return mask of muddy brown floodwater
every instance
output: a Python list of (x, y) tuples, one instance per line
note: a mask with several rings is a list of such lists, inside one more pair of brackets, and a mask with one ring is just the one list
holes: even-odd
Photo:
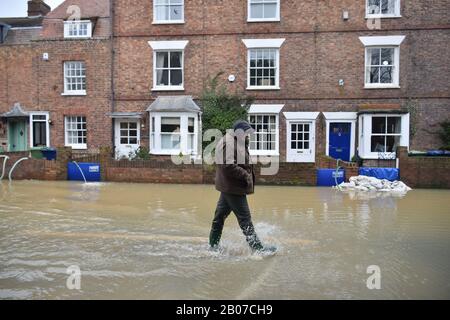
[[(208, 251), (207, 238), (218, 194), (212, 186), (128, 184), (83, 184), (72, 182), (15, 181), (11, 185), (5, 182), (0, 185), (0, 298), (5, 299), (217, 299), (369, 299), (450, 298), (450, 190), (414, 190), (405, 196), (343, 193), (327, 188), (277, 187), (258, 187), (255, 195), (249, 198), (257, 231), (264, 241), (279, 246), (279, 254), (269, 257), (251, 255), (233, 215), (226, 222), (223, 241), (224, 252), (218, 253)], [(368, 266), (379, 266), (381, 273), (381, 289), (369, 290), (366, 284)], [(81, 271), (81, 290), (67, 289), (68, 266), (78, 266)]]

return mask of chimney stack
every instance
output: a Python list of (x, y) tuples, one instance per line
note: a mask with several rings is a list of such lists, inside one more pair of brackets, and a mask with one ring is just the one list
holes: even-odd
[(51, 7), (46, 4), (43, 0), (31, 0), (29, 1), (28, 2), (28, 15), (29, 17), (34, 16), (40, 16), (38, 15), (44, 16), (49, 12), (51, 11)]

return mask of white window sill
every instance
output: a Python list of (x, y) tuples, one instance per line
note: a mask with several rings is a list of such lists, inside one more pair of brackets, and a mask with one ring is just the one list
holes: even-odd
[(65, 147), (70, 147), (74, 150), (85, 150), (87, 149), (87, 145), (65, 145)]
[(185, 90), (184, 87), (178, 87), (164, 86), (160, 86), (158, 87), (154, 87), (153, 86), (152, 91), (183, 91)]
[(65, 36), (64, 39), (77, 40), (93, 39), (92, 38), (92, 36)]
[(365, 19), (381, 19), (388, 18), (386, 19), (393, 18), (402, 18), (402, 15), (389, 15), (378, 14), (374, 15), (366, 15)]
[(184, 24), (185, 22), (184, 20), (162, 21), (155, 21), (155, 20), (151, 23), (154, 25), (162, 25), (179, 24)]
[(253, 150), (249, 150), (250, 155), (253, 156), (271, 156), (278, 157), (280, 156), (279, 152), (275, 151), (263, 151), (261, 150), (257, 151)]
[(257, 22), (255, 23), (262, 22), (279, 22), (281, 21), (280, 18), (265, 18), (267, 19), (262, 18), (258, 18), (252, 19), (253, 18), (248, 18), (247, 22), (250, 23), (252, 23)]
[(387, 85), (377, 84), (370, 84), (372, 85), (366, 84), (364, 88), (365, 89), (399, 89), (402, 88), (398, 85), (392, 84)]
[(395, 160), (396, 158), (396, 154), (395, 152), (391, 153), (389, 152), (387, 153), (370, 153), (362, 155), (360, 155), (361, 158), (365, 160)]
[(85, 96), (87, 95), (86, 91), (81, 91), (79, 92), (64, 92), (60, 94), (63, 96)]
[[(191, 156), (192, 154), (185, 152), (180, 151), (182, 150), (151, 150), (150, 153), (152, 155), (162, 155), (179, 156), (181, 152), (183, 155), (184, 156)], [(196, 155), (195, 153), (194, 156)]]
[(250, 86), (245, 89), (247, 90), (280, 90), (280, 87), (276, 86)]

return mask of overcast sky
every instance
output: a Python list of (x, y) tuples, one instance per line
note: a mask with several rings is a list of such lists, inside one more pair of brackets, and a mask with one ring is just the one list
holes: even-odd
[[(0, 0), (0, 17), (22, 17), (27, 16), (27, 4), (28, 0)], [(44, 0), (52, 9), (54, 9), (65, 0)]]

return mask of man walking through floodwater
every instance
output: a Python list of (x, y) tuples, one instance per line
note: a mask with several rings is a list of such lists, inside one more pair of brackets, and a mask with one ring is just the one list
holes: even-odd
[(239, 225), (243, 232), (249, 245), (253, 252), (275, 252), (277, 248), (269, 246), (264, 246), (259, 239), (256, 233), (253, 225), (250, 211), (247, 200), (247, 194), (254, 194), (255, 179), (255, 175), (249, 152), (249, 136), (255, 131), (247, 121), (239, 120), (233, 126), (233, 130), (231, 130), (217, 143), (215, 156), (216, 160), (216, 189), (221, 192), (212, 226), (209, 240), (211, 248), (217, 249), (219, 245), (225, 220), (229, 215), (233, 211), (237, 218)]

